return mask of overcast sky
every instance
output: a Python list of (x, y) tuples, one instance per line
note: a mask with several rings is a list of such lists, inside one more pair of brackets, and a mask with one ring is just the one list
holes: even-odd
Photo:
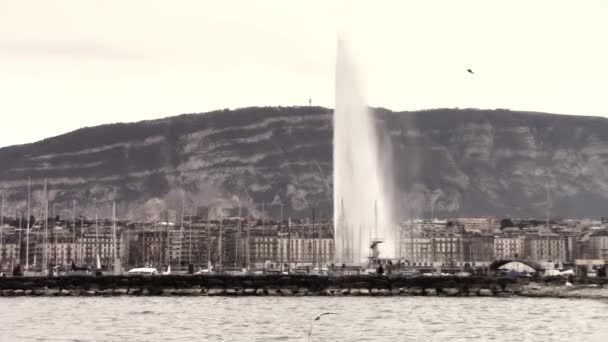
[[(608, 116), (608, 1), (595, 0), (559, 1), (280, 1), (18, 1), (0, 0), (0, 114), (3, 119), (0, 146), (31, 142), (70, 131), (84, 126), (159, 118), (179, 114), (248, 106), (305, 105), (311, 97), (314, 104), (333, 107), (336, 39), (338, 32), (346, 32), (361, 68), (370, 105), (402, 110), (444, 107), (505, 108), (559, 113)], [(466, 68), (472, 68), (476, 75), (467, 74)]]

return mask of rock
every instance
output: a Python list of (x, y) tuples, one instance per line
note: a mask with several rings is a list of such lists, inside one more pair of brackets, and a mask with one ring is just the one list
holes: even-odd
[(16, 291), (15, 289), (14, 295), (17, 296), (23, 296), (25, 295), (25, 291), (21, 289), (17, 289)]
[(388, 289), (379, 289), (378, 291), (378, 295), (381, 296), (389, 296), (391, 295), (391, 291)]
[(492, 296), (493, 294), (492, 290), (490, 289), (480, 289), (478, 295), (481, 296)]
[(436, 289), (430, 288), (428, 288), (424, 290), (425, 294), (428, 296), (436, 296), (437, 294), (437, 293)]
[(257, 293), (255, 294), (259, 296), (263, 296), (267, 295), (267, 291), (266, 293), (265, 289), (257, 289), (255, 293)]
[(196, 296), (201, 294), (201, 289), (199, 288), (185, 288), (183, 289), (177, 289), (174, 293), (175, 295), (182, 296)]
[(350, 294), (350, 290), (347, 288), (343, 289), (341, 289), (340, 292), (342, 295), (348, 295)]
[(332, 296), (333, 294), (329, 289), (325, 289), (321, 291), (321, 295), (324, 296)]
[(70, 290), (70, 296), (72, 296), (76, 297), (80, 296), (82, 291), (79, 289), (72, 289), (74, 290)]
[(256, 290), (252, 288), (246, 288), (244, 291), (244, 295), (254, 295), (256, 294)]
[(480, 290), (480, 288), (478, 287), (472, 287), (468, 289), (468, 295), (471, 296), (477, 296)]
[(372, 290), (370, 292), (371, 295), (374, 296), (378, 295), (379, 291), (377, 288), (372, 288)]
[(28, 289), (24, 291), (24, 295), (29, 296), (33, 294), (33, 290), (29, 289)]
[(221, 288), (210, 288), (207, 293), (208, 293), (209, 296), (217, 296), (224, 295), (225, 293), (225, 289)]
[(70, 290), (66, 289), (61, 289), (60, 293), (58, 294), (61, 296), (70, 296), (71, 292), (70, 294)]
[(400, 289), (398, 288), (394, 288), (392, 289), (391, 290), (391, 295), (397, 296), (400, 295)]
[(360, 288), (358, 291), (360, 295), (365, 296), (369, 296), (370, 294), (370, 290), (366, 288)]
[(279, 293), (280, 293), (285, 296), (290, 296), (294, 294), (294, 292), (292, 288), (287, 287), (283, 287), (279, 289)]
[(504, 291), (508, 293), (515, 294), (520, 294), (522, 291), (522, 286), (518, 284), (507, 284), (505, 287)]
[(278, 289), (274, 288), (267, 288), (266, 291), (267, 295), (271, 296), (275, 296), (279, 295), (279, 293)]
[(145, 288), (143, 289), (141, 289), (140, 295), (143, 296), (149, 296), (150, 294), (150, 293), (149, 289)]
[(233, 288), (228, 288), (225, 290), (225, 294), (228, 296), (234, 296), (236, 294), (236, 290)]
[(95, 291), (96, 295), (105, 296), (112, 296), (114, 292), (113, 289), (109, 288), (108, 289), (104, 289)]
[(92, 290), (87, 290), (83, 292), (80, 294), (83, 296), (94, 296), (96, 295), (96, 291)]
[(142, 291), (142, 289), (138, 288), (131, 288), (128, 290), (128, 294), (130, 295), (137, 296), (141, 295)]
[(445, 294), (449, 296), (455, 296), (459, 294), (460, 292), (461, 291), (457, 288), (443, 288), (442, 291)]
[(40, 296), (44, 295), (45, 291), (45, 289), (43, 288), (37, 288), (32, 290), (32, 294), (36, 296)]
[(357, 296), (361, 294), (359, 289), (353, 288), (349, 290), (349, 294), (353, 296)]
[(9, 289), (4, 289), (6, 290), (2, 290), (2, 296), (9, 297), (10, 297), (15, 295), (15, 290)]
[(164, 288), (163, 290), (162, 288), (161, 295), (164, 296), (172, 296), (176, 289), (172, 288)]
[(61, 290), (53, 288), (49, 288), (44, 290), (44, 296), (55, 296), (59, 295), (60, 291)]
[(407, 291), (413, 295), (421, 295), (425, 292), (424, 291), (422, 288), (418, 287), (412, 287)]
[(127, 295), (128, 293), (128, 289), (126, 288), (117, 288), (116, 290), (115, 288), (113, 294), (119, 296), (123, 295)]

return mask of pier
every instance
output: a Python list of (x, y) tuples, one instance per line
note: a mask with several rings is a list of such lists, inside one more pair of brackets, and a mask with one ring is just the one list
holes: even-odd
[(459, 296), (504, 297), (517, 296), (540, 297), (581, 298), (608, 298), (608, 280), (599, 278), (584, 278), (570, 279), (573, 283), (568, 283), (564, 277), (544, 278), (470, 277), (465, 278), (451, 277), (422, 277), (378, 276), (361, 275), (357, 276), (266, 275), (246, 276), (212, 275), (161, 275), (157, 276), (114, 276), (24, 277), (0, 278), (0, 292), (3, 297), (26, 296), (119, 296), (123, 295), (138, 296)]

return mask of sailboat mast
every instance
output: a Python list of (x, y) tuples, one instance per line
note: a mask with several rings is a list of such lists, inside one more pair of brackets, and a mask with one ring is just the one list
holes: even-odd
[(83, 244), (84, 236), (84, 215), (81, 219), (80, 237), (79, 242), (79, 258), (81, 263), (84, 262)]
[(183, 235), (184, 229), (184, 209), (185, 211), (184, 205), (184, 201), (182, 198), (181, 218), (180, 230), (179, 237), (179, 243), (180, 249), (179, 247), (178, 261), (178, 265), (177, 272), (181, 271), (182, 263), (183, 239), (184, 233)]
[(223, 218), (221, 214), (220, 213), (219, 232), (218, 250), (219, 252), (219, 267), (221, 271), (223, 267), (223, 263), (222, 242), (222, 228)]
[(99, 238), (98, 214), (96, 209), (95, 220), (95, 257), (98, 261), (99, 259), (100, 255)]
[(141, 262), (142, 267), (147, 267), (148, 265), (148, 263), (146, 261), (146, 247), (145, 242), (146, 238), (145, 229), (145, 223), (142, 223), (141, 226), (141, 243), (142, 241), (141, 251), (142, 255), (141, 256), (142, 264)]
[(207, 270), (211, 272), (211, 231), (210, 216), (208, 211), (207, 224)]
[(1, 198), (0, 219), (0, 251), (2, 250), (4, 245), (3, 240), (4, 217), (5, 194), (4, 191), (3, 190)]
[(45, 179), (44, 182), (44, 215), (43, 213), (44, 219), (44, 229), (43, 254), (43, 261), (42, 265), (46, 270), (48, 266), (48, 254), (47, 256), (48, 250), (48, 202), (47, 183), (47, 179)]
[(249, 223), (247, 223), (246, 226), (247, 229), (246, 236), (247, 239), (245, 249), (246, 247), (246, 268), (249, 269), (251, 263), (250, 244), (251, 236), (251, 232)]
[(341, 251), (340, 262), (343, 262), (345, 258), (346, 252), (345, 238), (346, 226), (345, 222), (346, 218), (344, 208), (344, 200), (345, 199), (341, 198), (340, 219), (339, 230), (340, 228), (340, 241)]
[(241, 205), (240, 200), (239, 198), (238, 217), (238, 221), (237, 232), (235, 242), (235, 257), (234, 266), (237, 267), (239, 266), (238, 262), (239, 252), (239, 245), (241, 242), (241, 233), (242, 229), (241, 222)]
[(193, 264), (192, 263), (192, 207), (190, 207), (189, 212), (189, 265)]
[(312, 211), (312, 218), (311, 222), (312, 234), (312, 245), (313, 249), (312, 262), (313, 270), (316, 265), (317, 259), (317, 253), (316, 246), (317, 248), (315, 229), (315, 209), (313, 206)]
[(77, 201), (73, 200), (73, 208), (72, 223), (73, 221), (72, 230), (72, 235), (71, 246), (72, 254), (71, 256), (72, 260), (76, 260), (76, 225), (76, 202)]
[(28, 184), (27, 205), (27, 217), (26, 238), (26, 264), (25, 269), (29, 269), (29, 246), (30, 224), (30, 200), (31, 184), (31, 180), (28, 176)]
[(118, 265), (116, 261), (117, 261), (117, 237), (116, 216), (116, 208), (115, 203), (113, 200), (112, 215), (113, 219), (112, 236), (112, 262), (114, 270), (116, 271)]
[(290, 273), (291, 259), (291, 220), (292, 219), (288, 218), (288, 225), (287, 223), (288, 235), (287, 254), (287, 263), (288, 273)]
[(362, 256), (361, 253), (362, 247), (361, 249), (362, 243), (362, 224), (360, 224), (359, 227), (359, 233), (358, 246), (358, 250), (357, 255), (359, 264), (362, 260)]

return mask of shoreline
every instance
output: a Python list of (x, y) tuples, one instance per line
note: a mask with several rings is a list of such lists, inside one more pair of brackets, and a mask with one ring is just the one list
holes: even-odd
[(567, 283), (565, 278), (518, 278), (476, 277), (466, 278), (444, 277), (342, 276), (337, 277), (317, 276), (230, 276), (167, 275), (163, 276), (111, 276), (89, 277), (26, 277), (0, 278), (0, 297), (31, 296), (35, 297), (120, 296), (293, 296), (403, 296), (456, 297), (525, 297), (548, 298), (594, 299), (608, 299), (608, 279), (600, 278), (571, 279), (573, 284)]

